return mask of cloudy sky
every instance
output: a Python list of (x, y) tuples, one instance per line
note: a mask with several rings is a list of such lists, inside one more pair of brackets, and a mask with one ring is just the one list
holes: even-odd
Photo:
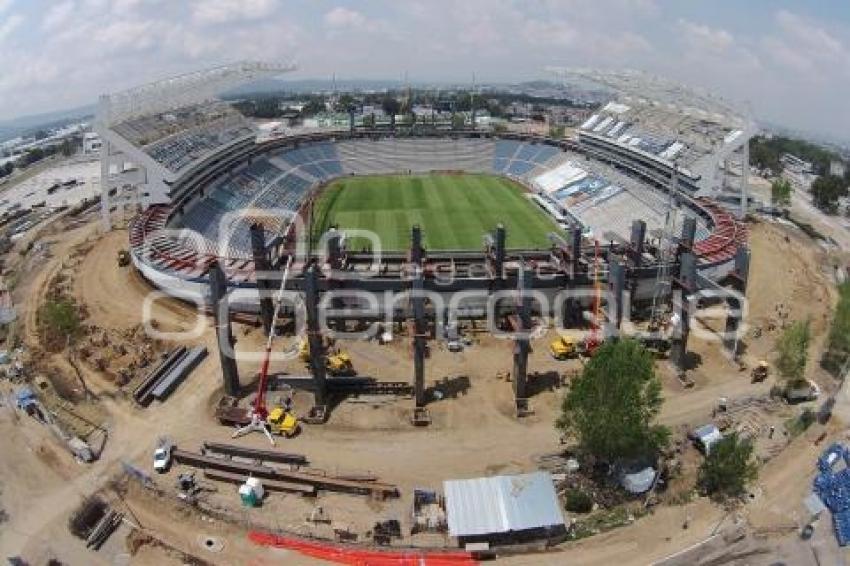
[(684, 2), (673, 0), (371, 0), (356, 2), (313, 0), (0, 0), (0, 119), (95, 102), (97, 95), (173, 74), (240, 59), (295, 60), (300, 68), (291, 78), (356, 78), (399, 79), (406, 70), (412, 80), (468, 80), (473, 72), (484, 82), (547, 78), (543, 68), (549, 65), (642, 69), (704, 87), (750, 105), (757, 116), (791, 126), (850, 138), (850, 3), (846, 0), (711, 0)]

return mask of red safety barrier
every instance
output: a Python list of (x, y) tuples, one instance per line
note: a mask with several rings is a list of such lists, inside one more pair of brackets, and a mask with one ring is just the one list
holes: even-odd
[(311, 557), (352, 566), (471, 566), (479, 564), (470, 553), (458, 551), (453, 552), (414, 550), (382, 551), (347, 547), (257, 531), (251, 531), (248, 536), (251, 541), (258, 545), (289, 549)]

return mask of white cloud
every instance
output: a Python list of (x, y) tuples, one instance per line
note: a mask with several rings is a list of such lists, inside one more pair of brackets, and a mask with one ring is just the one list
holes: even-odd
[(2, 14), (8, 10), (13, 4), (15, 0), (0, 0), (0, 14)]
[(111, 50), (129, 49), (133, 50), (146, 49), (155, 44), (158, 24), (152, 21), (126, 20), (112, 22), (96, 31), (94, 37), (95, 41), (105, 45)]
[(843, 42), (822, 26), (786, 10), (780, 10), (775, 17), (780, 34), (766, 37), (762, 42), (766, 51), (778, 65), (786, 67), (798, 72), (822, 79), (837, 72), (850, 78), (850, 52)]
[(48, 10), (42, 22), (42, 29), (46, 32), (51, 32), (66, 23), (73, 14), (75, 6), (73, 0), (66, 0), (66, 1), (55, 4)]
[(24, 17), (19, 14), (13, 14), (0, 24), (0, 42), (4, 41), (8, 37), (23, 23)]
[(360, 28), (366, 24), (366, 18), (360, 12), (343, 7), (335, 7), (324, 15), (324, 21), (326, 25), (332, 28)]
[(705, 49), (718, 52), (727, 50), (736, 42), (731, 33), (723, 29), (713, 28), (703, 24), (698, 24), (684, 19), (680, 19), (678, 25), (687, 43), (691, 46), (698, 49)]
[(268, 16), (274, 11), (276, 4), (274, 0), (199, 0), (194, 3), (192, 9), (194, 22), (204, 25), (211, 24), (219, 24), (255, 20)]

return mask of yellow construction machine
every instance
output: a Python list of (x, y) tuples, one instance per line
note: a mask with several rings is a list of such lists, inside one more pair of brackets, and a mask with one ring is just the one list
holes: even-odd
[[(335, 348), (329, 347), (326, 359), (326, 366), (329, 373), (335, 376), (344, 376), (355, 375), (355, 371), (353, 365), (350, 355), (345, 351)], [(310, 359), (310, 351), (308, 339), (302, 339), (299, 344), (299, 357), (304, 364), (308, 364)]]
[(550, 352), (553, 358), (560, 360), (565, 360), (578, 357), (579, 353), (579, 349), (576, 342), (572, 337), (566, 336), (560, 336), (550, 343)]
[(327, 368), (330, 374), (336, 376), (354, 375), (355, 373), (351, 359), (348, 353), (343, 351), (339, 351), (336, 353), (328, 355), (327, 360)]
[(266, 420), (270, 433), (291, 438), (299, 433), (301, 425), (297, 418), (291, 413), (285, 410), (283, 407), (277, 406), (272, 409)]

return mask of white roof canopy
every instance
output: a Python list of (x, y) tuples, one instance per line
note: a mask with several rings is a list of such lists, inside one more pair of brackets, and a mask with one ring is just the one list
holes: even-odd
[(482, 535), (540, 528), (563, 526), (564, 520), (551, 475), (545, 471), (513, 476), (499, 476), (461, 480), (449, 480), (444, 482), (448, 526), (450, 535), (456, 537)]

